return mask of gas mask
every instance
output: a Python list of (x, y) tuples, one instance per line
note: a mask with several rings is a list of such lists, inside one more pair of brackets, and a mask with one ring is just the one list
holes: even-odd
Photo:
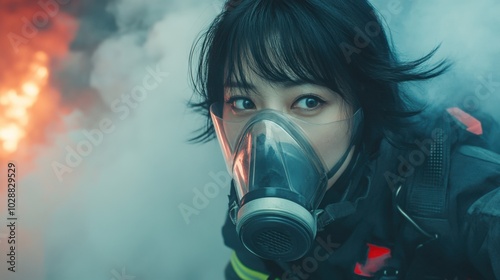
[(209, 109), (228, 170), (233, 179), (237, 200), (231, 209), (229, 214), (236, 226), (236, 231), (245, 247), (260, 258), (284, 261), (290, 261), (298, 259), (305, 255), (312, 245), (317, 231), (317, 217), (323, 211), (317, 209), (328, 187), (328, 182), (338, 171), (347, 158), (353, 145), (355, 136), (360, 130), (362, 115), (361, 109), (348, 116), (341, 116), (327, 123), (305, 121), (277, 111), (268, 109), (260, 110), (255, 113), (236, 116), (224, 109), (224, 103), (214, 103)]

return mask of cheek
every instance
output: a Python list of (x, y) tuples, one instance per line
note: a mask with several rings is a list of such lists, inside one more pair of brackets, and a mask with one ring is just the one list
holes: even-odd
[(318, 125), (325, 124), (330, 124), (334, 122), (337, 122), (341, 120), (347, 119), (349, 115), (347, 110), (343, 108), (342, 104), (335, 102), (331, 102), (334, 104), (326, 104), (322, 106), (324, 107), (319, 108), (320, 112), (312, 115), (300, 116), (294, 116), (297, 118), (305, 122), (314, 124)]
[(327, 170), (335, 165), (347, 149), (349, 144), (350, 135), (349, 130), (349, 121), (341, 121), (336, 123), (327, 125), (308, 128), (306, 134), (309, 138), (311, 143), (326, 165)]

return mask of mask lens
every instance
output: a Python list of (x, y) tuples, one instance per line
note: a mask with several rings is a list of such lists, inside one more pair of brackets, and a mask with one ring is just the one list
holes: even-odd
[(314, 150), (300, 144), (283, 128), (271, 120), (262, 120), (250, 126), (245, 132), (244, 136), (235, 151), (233, 170), (236, 185), (241, 198), (248, 194), (247, 201), (256, 198), (267, 196), (285, 196), (309, 209), (313, 207), (317, 188), (311, 186), (322, 186), (326, 184), (325, 172), (320, 162), (315, 159)]

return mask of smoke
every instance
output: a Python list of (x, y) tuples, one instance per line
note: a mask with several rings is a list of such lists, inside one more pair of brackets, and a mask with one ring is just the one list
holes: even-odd
[[(37, 172), (23, 171), (23, 162), (18, 163), (22, 179), (19, 183), (18, 270), (15, 274), (8, 272), (4, 264), (0, 268), (0, 279), (131, 279), (124, 276), (134, 276), (139, 279), (223, 279), (223, 269), (229, 258), (229, 250), (224, 247), (220, 232), (227, 206), (228, 185), (221, 183), (225, 169), (218, 145), (215, 141), (205, 145), (190, 145), (185, 142), (204, 121), (186, 109), (186, 102), (193, 94), (188, 81), (188, 54), (194, 40), (215, 16), (221, 1), (182, 0), (160, 1), (140, 1), (136, 0), (104, 1), (83, 1), (66, 12), (78, 18), (80, 28), (70, 46), (71, 51), (57, 74), (63, 101), (75, 108), (65, 118), (67, 131), (51, 134), (48, 147), (32, 149), (38, 156), (34, 163)], [(500, 7), (497, 0), (484, 0), (479, 2), (443, 0), (438, 2), (400, 0), (400, 12), (392, 13), (387, 1), (373, 0), (374, 5), (385, 14), (398, 52), (402, 58), (419, 58), (440, 43), (434, 62), (446, 57), (455, 63), (453, 69), (443, 76), (418, 86), (415, 91), (431, 101), (457, 105), (467, 104), (473, 99), (477, 106), (492, 112), (498, 102), (500, 87), (491, 86), (493, 92), (489, 95), (475, 95), (476, 89), (487, 80), (500, 81), (500, 77), (495, 67), (499, 62), (498, 19), (495, 13)], [(179, 210), (180, 204), (195, 210), (188, 216)], [(207, 187), (215, 184), (220, 189), (207, 195)], [(3, 255), (6, 249), (0, 231), (0, 248)], [(201, 192), (206, 199), (199, 199)]]
[[(16, 274), (9, 272), (5, 263), (0, 268), (1, 279), (121, 279), (128, 275), (141, 279), (220, 279), (225, 265), (229, 258), (229, 250), (224, 247), (220, 232), (224, 219), (227, 202), (228, 183), (223, 174), (225, 170), (217, 144), (213, 142), (207, 145), (190, 145), (185, 142), (203, 121), (186, 110), (186, 103), (192, 93), (188, 83), (188, 55), (193, 40), (217, 13), (211, 3), (180, 1), (118, 1), (104, 7), (96, 1), (96, 5), (84, 11), (77, 9), (73, 12), (81, 21), (81, 26), (72, 45), (72, 50), (58, 75), (64, 78), (62, 97), (67, 103), (86, 104), (75, 108), (65, 118), (67, 131), (52, 134), (49, 147), (37, 151), (36, 172), (25, 172), (21, 161), (19, 169), (21, 180), (18, 191), (20, 220), (17, 227)], [(215, 183), (220, 189), (200, 205), (194, 202), (198, 191), (205, 192), (206, 186)], [(182, 204), (192, 207), (197, 212), (188, 216), (183, 216), (178, 207)], [(109, 18), (95, 24), (93, 12)], [(7, 251), (2, 238), (2, 253)]]
[[(446, 59), (453, 63), (451, 70), (442, 76), (420, 85), (415, 95), (422, 94), (431, 106), (438, 104), (448, 106), (458, 106), (473, 112), (479, 110), (493, 114), (496, 119), (500, 121), (500, 115), (494, 107), (500, 100), (500, 74), (497, 66), (500, 61), (500, 39), (496, 28), (500, 23), (497, 13), (500, 9), (500, 2), (493, 0), (483, 0), (478, 2), (445, 0), (431, 3), (423, 1), (402, 1), (398, 0), (388, 1), (373, 0), (372, 2), (378, 10), (383, 10), (391, 30), (392, 39), (402, 59), (417, 59), (439, 45), (439, 49), (430, 64)], [(391, 13), (391, 5), (399, 6), (399, 12)]]
[[(75, 170), (78, 174), (73, 186), (74, 192), (54, 212), (54, 216), (49, 222), (46, 242), (50, 245), (46, 274), (48, 279), (110, 279), (128, 275), (143, 279), (219, 279), (229, 256), (228, 250), (224, 248), (220, 233), (225, 211), (227, 186), (221, 186), (222, 190), (197, 214), (189, 217), (189, 225), (179, 211), (180, 202), (191, 206), (196, 190), (213, 181), (209, 174), (222, 172), (224, 168), (215, 142), (205, 146), (189, 146), (185, 141), (193, 130), (200, 124), (198, 119), (190, 115), (185, 105), (191, 94), (187, 80), (187, 63), (189, 50), (196, 35), (216, 13), (210, 5), (189, 9), (179, 2), (151, 1), (116, 1), (106, 8), (115, 18), (117, 31), (101, 43), (92, 55), (92, 69), (89, 79), (91, 87), (96, 89), (109, 111), (103, 112), (95, 123), (108, 119), (114, 128), (110, 133), (102, 132), (103, 139)], [(59, 187), (64, 189), (67, 184), (65, 180)]]

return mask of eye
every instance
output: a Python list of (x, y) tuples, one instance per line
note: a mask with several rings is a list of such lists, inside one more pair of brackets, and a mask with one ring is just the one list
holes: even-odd
[(228, 104), (234, 109), (237, 110), (248, 110), (255, 109), (255, 105), (250, 99), (243, 97), (231, 97), (225, 102)]
[(312, 95), (308, 95), (300, 98), (293, 104), (293, 107), (306, 110), (313, 110), (319, 107), (325, 103), (326, 102), (322, 99), (318, 97)]

